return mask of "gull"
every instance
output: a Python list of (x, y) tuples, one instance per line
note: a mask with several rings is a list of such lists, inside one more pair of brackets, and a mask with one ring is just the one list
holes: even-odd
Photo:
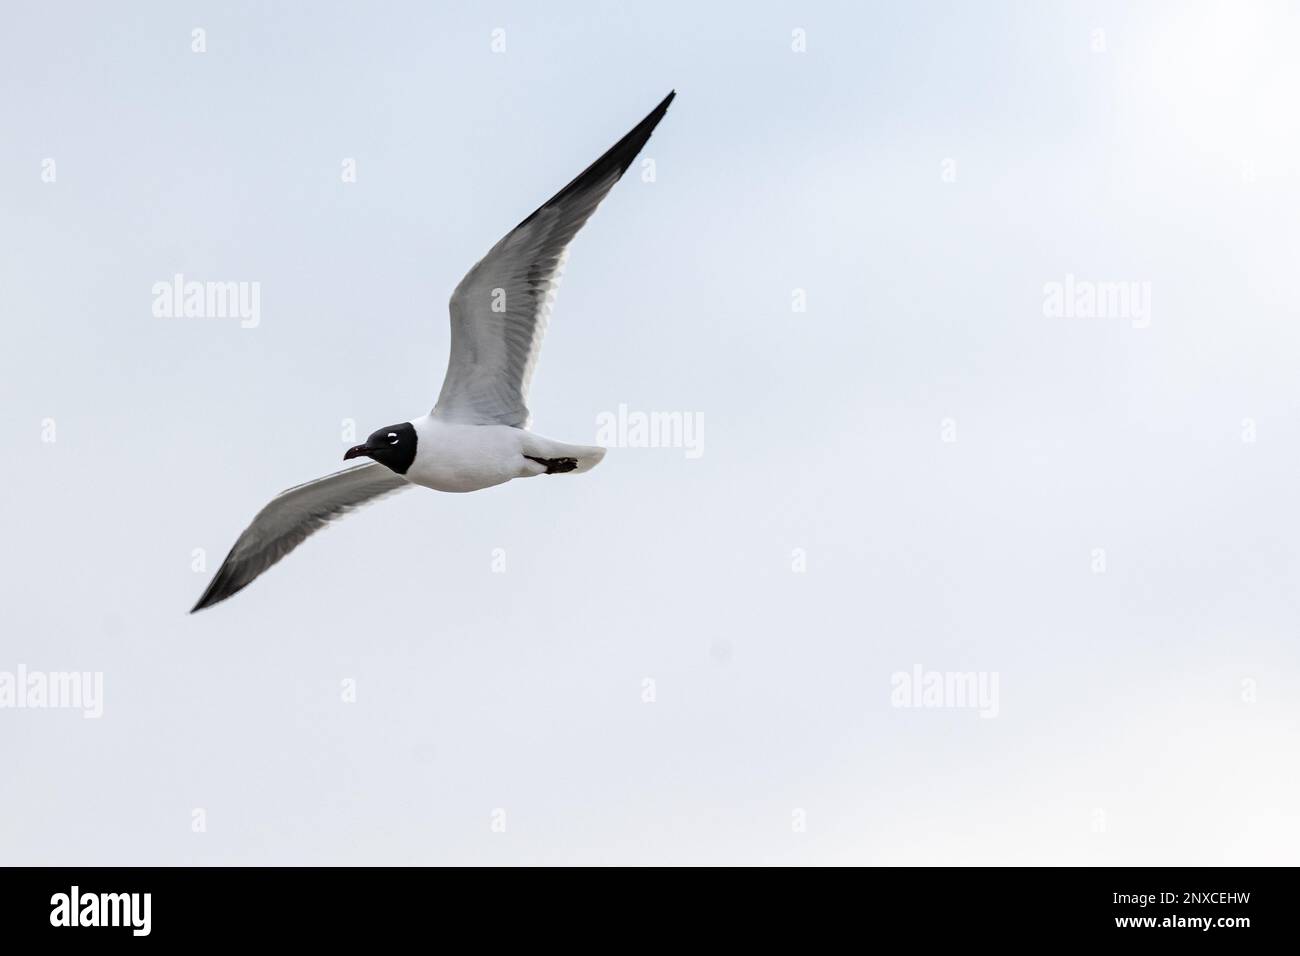
[(494, 486), (518, 478), (589, 471), (603, 460), (605, 448), (562, 443), (531, 432), (527, 395), (569, 247), (574, 237), (642, 149), (676, 95), (674, 90), (608, 151), (501, 239), (463, 278), (450, 298), (451, 335), (447, 371), (435, 405), (427, 415), (379, 429), (344, 454), (345, 461), (365, 456), (370, 461), (288, 489), (271, 500), (242, 533), (190, 613), (215, 605), (242, 590), (316, 531), (362, 505), (415, 485), (445, 492), (466, 493)]

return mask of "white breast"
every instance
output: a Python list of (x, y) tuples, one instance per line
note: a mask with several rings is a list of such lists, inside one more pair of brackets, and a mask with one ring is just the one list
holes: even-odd
[(415, 459), (405, 477), (411, 482), (445, 492), (469, 492), (499, 484), (530, 473), (525, 467), (527, 462), (522, 453), (523, 431), (510, 426), (450, 424), (428, 416), (412, 421), (418, 440)]

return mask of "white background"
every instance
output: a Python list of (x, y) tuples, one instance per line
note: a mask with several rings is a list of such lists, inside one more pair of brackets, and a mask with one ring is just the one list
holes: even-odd
[[(0, 380), (6, 492), (0, 498), (0, 669), (103, 671), (105, 714), (0, 709), (0, 862), (40, 864), (427, 863), (1295, 863), (1297, 850), (1297, 478), (1300, 474), (1296, 10), (1290, 4), (750, 3), (729, 12), (695, 4), (51, 3), (10, 5), (0, 30)], [(430, 408), (446, 361), (448, 293), (488, 246), (621, 136), (673, 87), (680, 95), (643, 155), (656, 161), (652, 184), (634, 167), (576, 240), (530, 399), (538, 432), (592, 443), (601, 411), (684, 411), (704, 416), (704, 456), (673, 449), (614, 449), (592, 474), (522, 481), (467, 497), (413, 491), (340, 522), (224, 605), (186, 616), (238, 531), (277, 490), (342, 466), (344, 418), (364, 434)], [(154, 318), (151, 287), (178, 272), (192, 279), (261, 282), (261, 321)], [(999, 674), (999, 713), (891, 707), (891, 674), (923, 668)], [(1151, 283), (1151, 322), (1046, 317), (1043, 286), (1066, 278)]]

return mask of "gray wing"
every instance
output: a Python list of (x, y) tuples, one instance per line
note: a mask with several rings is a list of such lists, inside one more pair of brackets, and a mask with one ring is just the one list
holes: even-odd
[(524, 427), (528, 424), (527, 393), (570, 242), (643, 147), (675, 96), (675, 90), (611, 149), (496, 244), (457, 286), (450, 301), (451, 339), (448, 369), (432, 416), (448, 421), (473, 424), (499, 424)]
[(369, 463), (341, 471), (286, 490), (278, 495), (260, 511), (240, 536), (191, 613), (215, 604), (237, 593), (299, 545), (309, 536), (333, 520), (372, 500), (409, 486), (407, 480), (379, 463)]

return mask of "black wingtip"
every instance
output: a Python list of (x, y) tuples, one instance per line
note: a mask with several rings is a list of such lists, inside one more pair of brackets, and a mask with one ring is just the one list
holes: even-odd
[(188, 613), (193, 614), (218, 602), (222, 599), (217, 593), (224, 576), (226, 568), (224, 563), (209, 583), (196, 603)]
[(586, 188), (594, 182), (605, 179), (611, 172), (616, 172), (616, 178), (623, 175), (649, 139), (655, 128), (663, 118), (676, 95), (675, 88), (630, 131), (599, 158), (545, 203), (521, 222), (519, 226), (525, 225), (542, 210), (563, 199)]
[(237, 593), (243, 587), (227, 587), (226, 582), (219, 577), (212, 583), (189, 612), (193, 614), (223, 601)]
[(593, 170), (612, 159), (617, 161), (621, 175), (628, 168), (644, 146), (659, 123), (663, 118), (676, 95), (675, 88), (634, 128), (592, 166)]
[(221, 602), (225, 600), (242, 590), (249, 582), (238, 583), (230, 571), (230, 556), (225, 561), (199, 599), (189, 613), (192, 614)]
[(222, 598), (214, 597), (213, 592), (215, 583), (215, 579), (205, 590), (194, 606), (190, 609), (189, 614), (193, 614), (210, 606), (218, 602)]

